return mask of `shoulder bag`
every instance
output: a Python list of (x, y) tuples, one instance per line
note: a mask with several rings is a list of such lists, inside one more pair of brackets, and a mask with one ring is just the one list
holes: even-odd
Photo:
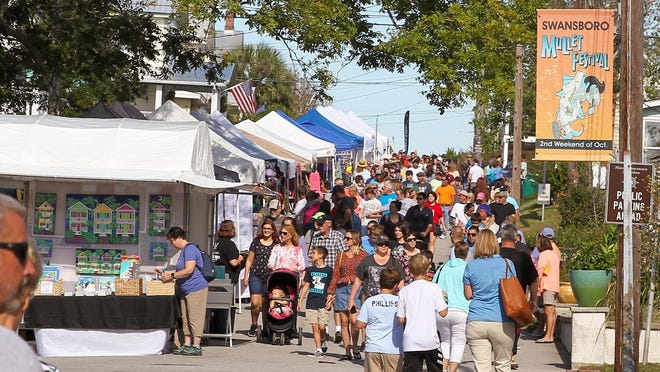
[(507, 259), (504, 258), (506, 268), (505, 277), (500, 279), (500, 293), (501, 299), (506, 315), (512, 319), (520, 326), (524, 326), (532, 322), (533, 316), (531, 311), (525, 294), (520, 283), (516, 277), (510, 276), (511, 270)]

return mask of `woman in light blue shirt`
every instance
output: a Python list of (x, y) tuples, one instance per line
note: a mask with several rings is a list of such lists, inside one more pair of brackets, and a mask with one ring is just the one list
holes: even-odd
[[(475, 241), (474, 259), (466, 267), (463, 280), (465, 297), (470, 301), (466, 332), (467, 343), (473, 356), (477, 372), (489, 372), (491, 368), (491, 352), (495, 358), (494, 366), (497, 372), (511, 371), (511, 357), (515, 331), (515, 322), (505, 314), (499, 291), (499, 279), (506, 277), (506, 260), (499, 255), (500, 248), (495, 235), (491, 230), (480, 230)], [(509, 262), (510, 270), (516, 275), (513, 263)]]

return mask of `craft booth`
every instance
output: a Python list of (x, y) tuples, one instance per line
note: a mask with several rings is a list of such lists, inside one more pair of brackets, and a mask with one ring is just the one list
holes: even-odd
[(163, 289), (155, 278), (149, 278), (156, 267), (165, 267), (172, 262), (176, 249), (169, 244), (165, 235), (171, 226), (182, 226), (188, 233), (187, 239), (208, 250), (211, 244), (216, 216), (216, 194), (230, 190), (236, 191), (245, 185), (215, 180), (209, 129), (204, 122), (171, 122), (119, 119), (66, 118), (54, 116), (18, 116), (0, 115), (0, 192), (15, 195), (28, 209), (27, 221), (29, 233), (46, 266), (37, 293), (51, 296), (36, 296), (24, 318), (24, 326), (35, 330), (37, 350), (40, 355), (140, 355), (161, 353), (179, 316), (176, 301), (169, 288)]

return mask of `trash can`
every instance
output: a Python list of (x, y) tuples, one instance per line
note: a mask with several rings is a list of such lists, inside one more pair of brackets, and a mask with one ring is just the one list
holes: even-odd
[(227, 317), (228, 309), (213, 309), (210, 311), (209, 328), (208, 333), (219, 334), (233, 333), (235, 327), (235, 323), (236, 307), (232, 306), (231, 309), (231, 323), (232, 327), (230, 332), (228, 332), (227, 328)]
[(538, 183), (535, 178), (536, 177), (532, 174), (528, 174), (526, 178), (522, 182), (522, 197), (524, 198), (530, 195), (536, 194), (538, 191)]

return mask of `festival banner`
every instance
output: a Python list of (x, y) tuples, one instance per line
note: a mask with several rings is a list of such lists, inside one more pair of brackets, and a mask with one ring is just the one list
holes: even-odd
[(613, 123), (614, 16), (614, 10), (604, 9), (539, 9), (537, 19), (537, 84), (536, 107), (536, 160), (567, 161), (612, 161)]

